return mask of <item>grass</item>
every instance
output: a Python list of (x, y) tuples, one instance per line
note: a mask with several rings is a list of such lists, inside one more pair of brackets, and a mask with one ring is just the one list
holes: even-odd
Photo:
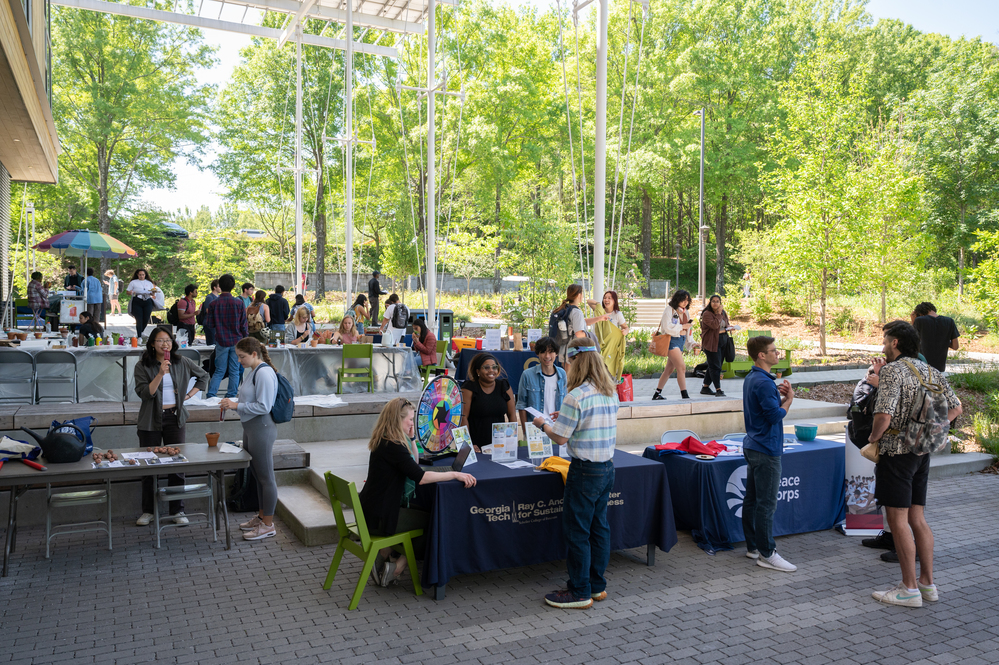
[(992, 394), (999, 393), (999, 371), (980, 369), (975, 369), (971, 371), (959, 373), (952, 373), (948, 375), (948, 382), (954, 387), (958, 387), (981, 393)]
[(949, 374), (948, 380), (954, 388), (960, 388), (987, 396), (983, 410), (972, 414), (972, 428), (975, 439), (984, 452), (991, 455), (994, 459), (999, 460), (999, 371), (982, 369), (976, 369), (969, 372)]

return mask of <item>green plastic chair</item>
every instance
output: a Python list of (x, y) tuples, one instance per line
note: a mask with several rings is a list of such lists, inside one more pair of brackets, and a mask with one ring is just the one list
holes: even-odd
[[(723, 363), (723, 378), (733, 378), (736, 376), (743, 377), (747, 375), (754, 363), (748, 360), (737, 360), (730, 363)], [(791, 350), (784, 350), (784, 356), (771, 368), (771, 372), (780, 373), (784, 378), (792, 374), (791, 363), (792, 354)], [(771, 331), (765, 330), (747, 330), (747, 339), (758, 336), (772, 336)]]
[[(342, 394), (342, 382), (364, 382), (368, 384), (368, 391), (373, 393), (373, 344), (344, 344), (342, 348), (341, 368), (337, 369), (337, 392)], [(347, 360), (365, 359), (369, 361), (367, 367), (347, 367)]]
[(423, 378), (423, 387), (425, 388), (432, 378), (442, 372), (446, 371), (446, 356), (448, 341), (436, 341), (436, 346), (438, 361), (436, 365), (422, 366), (419, 369), (420, 373)]
[[(354, 482), (349, 482), (327, 471), (325, 477), (331, 503), (335, 516), (339, 540), (323, 586), (323, 590), (329, 590), (337, 572), (345, 551), (349, 551), (364, 562), (360, 577), (350, 602), (348, 610), (356, 609), (380, 549), (396, 545), (403, 545), (416, 596), (423, 595), (416, 566), (412, 539), (423, 535), (422, 528), (382, 537), (370, 536)], [(343, 507), (352, 509), (355, 522), (347, 523), (344, 513)]]

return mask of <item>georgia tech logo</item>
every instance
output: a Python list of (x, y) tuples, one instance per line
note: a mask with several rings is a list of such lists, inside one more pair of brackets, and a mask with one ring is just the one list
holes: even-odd
[(734, 510), (735, 517), (741, 518), (744, 498), (746, 490), (747, 472), (748, 467), (745, 463), (734, 469), (727, 482), (726, 489), (726, 494), (728, 495), (727, 504), (730, 510)]

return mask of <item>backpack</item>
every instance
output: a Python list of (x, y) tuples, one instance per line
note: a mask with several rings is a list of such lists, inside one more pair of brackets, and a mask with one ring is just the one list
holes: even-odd
[(175, 301), (172, 305), (168, 310), (166, 316), (167, 323), (173, 326), (179, 326), (180, 322), (178, 310), (178, 301)]
[(578, 308), (573, 305), (569, 305), (559, 310), (553, 311), (550, 316), (549, 321), (549, 325), (548, 336), (556, 342), (560, 348), (568, 343), (575, 331), (571, 331), (570, 318), (571, 311)]
[[(270, 413), (272, 418), (275, 423), (285, 423), (292, 419), (294, 408), (294, 392), (290, 383), (283, 375), (274, 370), (278, 381), (278, 386), (275, 401)], [(255, 385), (257, 374), (254, 372), (253, 384)]]
[(247, 314), (248, 332), (253, 333), (261, 331), (264, 326), (264, 322), (259, 310), (261, 305), (257, 304), (247, 308)]
[(196, 324), (204, 326), (205, 324), (206, 315), (205, 306), (206, 302), (203, 302), (196, 315)]
[(861, 394), (858, 399), (857, 390), (851, 398), (847, 413), (848, 422), (847, 429), (851, 440), (859, 449), (867, 445), (873, 428), (874, 408), (878, 392), (877, 388), (870, 386), (871, 390)]
[(916, 391), (907, 420), (900, 433), (901, 442), (910, 447), (912, 452), (918, 455), (938, 452), (948, 445), (950, 422), (947, 416), (949, 411), (944, 380), (941, 376), (939, 382), (934, 382), (934, 371), (928, 367), (929, 377), (926, 381), (913, 364), (907, 359), (902, 360), (916, 376), (920, 384)]
[(396, 302), (393, 314), (392, 322), (392, 327), (399, 329), (403, 329), (408, 326), (409, 312), (408, 307), (401, 302)]

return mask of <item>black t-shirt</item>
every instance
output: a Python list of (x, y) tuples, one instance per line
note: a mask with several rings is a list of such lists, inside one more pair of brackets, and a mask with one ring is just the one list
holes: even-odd
[(361, 504), (369, 530), (376, 534), (387, 535), (394, 534), (397, 527), (401, 501), (405, 490), (405, 482), (408, 477), (418, 484), (423, 477), (424, 471), (413, 458), (406, 446), (383, 439), (379, 446), (369, 454), (369, 464), (366, 482), (359, 496)]
[(89, 322), (81, 325), (78, 330), (78, 334), (82, 335), (86, 338), (92, 335), (96, 337), (101, 336), (102, 332), (97, 330), (95, 326)]
[(378, 300), (379, 295), (381, 294), (381, 288), (378, 279), (373, 277), (369, 280), (368, 285), (368, 294), (369, 300)]
[(949, 317), (924, 315), (916, 318), (914, 324), (920, 338), (920, 349), (928, 364), (941, 372), (946, 371), (947, 352), (953, 339), (959, 338), (960, 334), (953, 319)]
[(64, 288), (68, 289), (69, 287), (74, 286), (81, 287), (83, 283), (83, 277), (78, 273), (74, 275), (66, 275), (64, 278)]
[(507, 403), (509, 396), (507, 392), (511, 387), (507, 379), (499, 378), (495, 383), (493, 391), (486, 395), (475, 381), (466, 380), (461, 387), (468, 390), (473, 394), (469, 405), (468, 422), (469, 434), (473, 444), (480, 447), (492, 444), (492, 424), (505, 422), (505, 418), (508, 414)]

